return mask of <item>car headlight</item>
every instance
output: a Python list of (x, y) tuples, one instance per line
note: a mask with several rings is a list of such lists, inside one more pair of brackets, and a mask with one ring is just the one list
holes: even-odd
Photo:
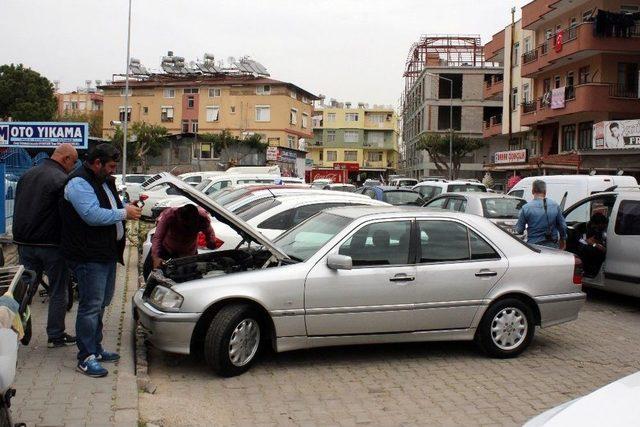
[(169, 288), (163, 286), (157, 285), (153, 290), (150, 296), (150, 302), (158, 307), (170, 310), (176, 310), (180, 308), (184, 300), (183, 296)]

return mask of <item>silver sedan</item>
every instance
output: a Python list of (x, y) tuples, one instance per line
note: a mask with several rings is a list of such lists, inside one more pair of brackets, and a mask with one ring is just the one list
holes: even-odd
[(134, 295), (135, 316), (148, 332), (148, 339), (161, 350), (178, 353), (203, 353), (206, 361), (219, 375), (230, 376), (245, 373), (256, 359), (260, 345), (270, 345), (278, 352), (322, 346), (444, 340), (474, 340), (489, 356), (505, 358), (519, 355), (532, 341), (536, 325), (546, 327), (576, 319), (586, 296), (581, 292), (579, 261), (571, 254), (555, 250), (528, 246), (484, 218), (466, 214), (402, 207), (343, 207), (323, 211), (271, 242), (233, 215), (188, 185), (162, 173), (155, 180), (173, 185), (190, 199), (206, 208), (221, 221), (235, 227), (248, 243), (234, 250), (220, 251), (169, 261), (162, 271), (154, 271), (143, 288)]

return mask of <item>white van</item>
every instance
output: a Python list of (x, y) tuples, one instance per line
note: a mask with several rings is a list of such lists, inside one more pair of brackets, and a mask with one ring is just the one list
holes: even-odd
[(199, 184), (195, 188), (208, 195), (211, 195), (224, 188), (247, 184), (274, 184), (283, 180), (282, 176), (270, 174), (226, 174), (212, 176), (205, 176)]
[[(271, 166), (244, 166), (232, 167), (224, 171), (205, 171), (184, 173), (177, 177), (193, 186), (196, 186), (203, 181), (204, 177), (218, 176), (228, 174), (264, 174), (280, 176), (281, 174), (280, 167), (276, 164)], [(304, 180), (302, 180), (303, 184)]]
[(223, 175), (226, 173), (223, 171), (207, 171), (205, 172), (195, 172), (185, 173), (177, 176), (180, 179), (193, 186), (197, 186), (206, 177), (211, 177)]
[(614, 187), (636, 187), (638, 184), (635, 177), (629, 176), (605, 175), (547, 175), (541, 176), (527, 177), (518, 182), (508, 193), (508, 195), (523, 198), (528, 201), (532, 201), (533, 197), (531, 190), (533, 181), (539, 179), (546, 183), (547, 191), (547, 197), (557, 202), (563, 208), (570, 206), (582, 199), (596, 193), (605, 191)]

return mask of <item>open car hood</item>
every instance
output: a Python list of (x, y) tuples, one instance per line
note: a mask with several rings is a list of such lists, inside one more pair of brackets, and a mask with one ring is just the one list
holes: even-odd
[(154, 176), (146, 181), (141, 185), (144, 190), (162, 184), (166, 184), (176, 189), (184, 196), (196, 204), (202, 207), (206, 210), (219, 221), (228, 225), (238, 233), (244, 240), (261, 245), (269, 251), (280, 260), (289, 258), (283, 251), (276, 246), (272, 242), (241, 219), (192, 186), (178, 178), (166, 172), (162, 172)]

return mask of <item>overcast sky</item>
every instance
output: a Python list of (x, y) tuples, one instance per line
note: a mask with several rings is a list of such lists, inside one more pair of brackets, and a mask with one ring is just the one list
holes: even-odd
[[(265, 65), (273, 78), (291, 82), (313, 93), (345, 101), (397, 105), (403, 85), (402, 74), (409, 47), (423, 34), (481, 34), (483, 44), (510, 21), (510, 7), (516, 6), (518, 20), (521, 6), (530, 0), (133, 0), (131, 54), (149, 68), (159, 69), (160, 59), (169, 49), (188, 60), (201, 59), (206, 51), (222, 59), (247, 55)], [(38, 71), (51, 80), (59, 80), (63, 91), (85, 85), (84, 80), (111, 79), (112, 74), (125, 72), (126, 52), (127, 0), (0, 0), (0, 63), (22, 63)]]

